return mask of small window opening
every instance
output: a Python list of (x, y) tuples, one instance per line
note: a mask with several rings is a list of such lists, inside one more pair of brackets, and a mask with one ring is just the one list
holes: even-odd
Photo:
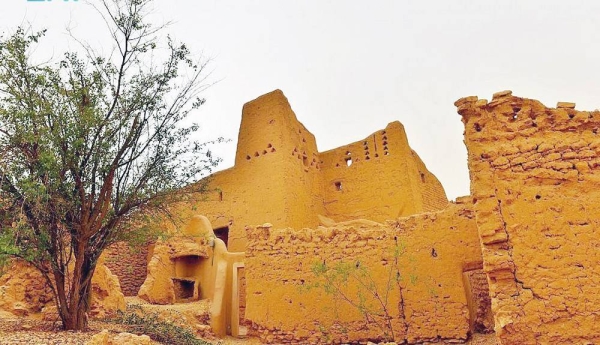
[(383, 143), (384, 147), (385, 146), (389, 143), (388, 142), (384, 140)]
[(254, 156), (257, 157), (259, 157), (259, 153), (257, 152), (255, 152)]
[(384, 155), (387, 156), (389, 155), (389, 152), (385, 151), (387, 152), (384, 152)]
[(272, 146), (272, 145), (270, 142), (267, 146), (267, 148), (271, 148)]
[(306, 157), (302, 157), (302, 159), (304, 166), (308, 166), (309, 165), (308, 158)]
[(248, 160), (250, 160), (251, 159), (250, 155), (247, 155), (246, 158)]
[(227, 226), (223, 227), (217, 228), (213, 230), (216, 237), (220, 239), (225, 243), (226, 247), (228, 247), (228, 240), (229, 228), (230, 227)]
[(346, 155), (351, 155), (351, 153), (352, 152), (348, 151), (347, 150)]
[(346, 161), (346, 164), (349, 168), (353, 163), (353, 162), (351, 158), (348, 158), (344, 161)]
[(425, 181), (425, 174), (421, 172), (420, 175), (421, 179), (424, 184)]
[(338, 182), (335, 182), (335, 187), (337, 191), (342, 191), (342, 184), (339, 180)]
[(268, 151), (264, 150), (262, 152), (263, 155), (267, 154), (267, 152)]

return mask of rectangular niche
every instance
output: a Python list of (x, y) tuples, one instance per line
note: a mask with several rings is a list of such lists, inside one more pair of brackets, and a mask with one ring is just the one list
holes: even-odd
[(197, 255), (185, 255), (174, 258), (175, 273), (172, 279), (174, 288), (175, 300), (178, 302), (188, 302), (198, 300), (200, 296), (199, 275), (200, 264), (204, 258)]
[(203, 258), (199, 256), (195, 255), (184, 255), (186, 256), (181, 256), (174, 259), (175, 265), (175, 278), (188, 278), (195, 277), (201, 261)]
[(172, 278), (174, 285), (174, 289), (176, 301), (180, 302), (185, 301), (189, 301), (194, 300), (195, 281), (191, 279), (181, 278)]

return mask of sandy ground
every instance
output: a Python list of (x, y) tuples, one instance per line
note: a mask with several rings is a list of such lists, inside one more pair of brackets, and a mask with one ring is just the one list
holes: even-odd
[[(78, 332), (60, 331), (57, 324), (35, 320), (29, 320), (10, 318), (4, 318), (0, 317), (0, 344), (5, 345), (21, 344), (34, 345), (83, 345), (95, 334), (107, 328), (117, 332), (122, 330), (115, 329), (114, 325), (94, 321), (90, 323), (90, 332)], [(262, 343), (255, 338), (240, 339), (229, 337), (216, 341), (212, 341), (213, 344), (230, 345), (261, 345)], [(497, 345), (494, 334), (482, 335), (476, 334), (471, 341), (466, 344), (470, 345)], [(158, 345), (162, 343), (155, 342)]]
[[(118, 333), (126, 330), (121, 325), (94, 320), (90, 321), (90, 330), (86, 332), (61, 331), (59, 322), (44, 321), (34, 318), (18, 318), (11, 314), (0, 311), (0, 345), (24, 344), (33, 345), (83, 345), (94, 335), (105, 329)], [(153, 306), (142, 300), (137, 298), (127, 298), (128, 305), (137, 305), (141, 304), (153, 311), (170, 310), (181, 312), (189, 311), (191, 307), (197, 312), (205, 307), (208, 312), (209, 304), (194, 303), (165, 306)], [(262, 344), (257, 338), (249, 338), (241, 339), (228, 337), (223, 339), (212, 339), (208, 341), (216, 345), (258, 345)], [(497, 345), (496, 339), (494, 334), (475, 334), (471, 340), (465, 345)], [(434, 343), (437, 345), (441, 345), (444, 343)], [(154, 342), (158, 345), (162, 343)]]

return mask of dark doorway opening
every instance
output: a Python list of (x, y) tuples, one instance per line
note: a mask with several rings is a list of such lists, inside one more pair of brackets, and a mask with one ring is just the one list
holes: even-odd
[(226, 247), (228, 247), (228, 241), (229, 227), (227, 226), (223, 227), (222, 227), (214, 229), (214, 233), (216, 237), (220, 239), (225, 243)]

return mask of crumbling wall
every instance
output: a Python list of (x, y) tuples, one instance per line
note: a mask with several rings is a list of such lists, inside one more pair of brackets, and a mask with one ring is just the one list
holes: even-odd
[(479, 232), (483, 248), (484, 269), (488, 276), (497, 333), (503, 344), (585, 344), (600, 343), (600, 293), (600, 232), (600, 135), (600, 112), (576, 111), (573, 104), (559, 103), (558, 108), (547, 108), (538, 101), (513, 96), (509, 91), (494, 94), (491, 102), (471, 97), (460, 99), (455, 103), (465, 125), (465, 141), (468, 151), (471, 189)]
[[(53, 320), (59, 319), (51, 288), (42, 274), (32, 265), (20, 259), (14, 259), (0, 277), (0, 309), (18, 316), (38, 315)], [(102, 318), (112, 315), (119, 310), (125, 310), (125, 300), (118, 279), (105, 265), (103, 255), (99, 260), (92, 278), (90, 308), (89, 315), (93, 317)]]
[[(390, 316), (395, 340), (413, 343), (437, 339), (465, 340), (469, 332), (469, 312), (462, 272), (481, 266), (481, 253), (473, 212), (468, 204), (451, 204), (444, 211), (421, 214), (384, 224), (361, 220), (338, 223), (334, 227), (296, 230), (291, 229), (275, 230), (269, 225), (247, 229), (248, 247), (246, 253), (246, 318), (250, 323), (251, 333), (270, 343), (307, 343), (350, 342), (381, 339), (383, 332), (374, 322), (366, 322), (357, 307), (326, 293), (321, 275), (316, 275), (313, 270), (326, 268), (333, 269), (347, 264), (351, 273), (356, 272), (352, 268), (364, 269), (376, 287), (379, 296), (388, 296), (386, 307)], [(366, 304), (378, 302), (369, 297), (375, 289), (362, 287), (354, 281), (346, 294), (353, 303), (358, 304), (363, 296)]]
[(106, 259), (105, 263), (112, 273), (118, 277), (122, 291), (125, 296), (136, 296), (140, 287), (146, 278), (146, 270), (148, 259), (150, 245), (141, 245), (134, 248), (130, 247), (127, 243), (120, 242), (112, 245), (105, 250), (103, 254)]

